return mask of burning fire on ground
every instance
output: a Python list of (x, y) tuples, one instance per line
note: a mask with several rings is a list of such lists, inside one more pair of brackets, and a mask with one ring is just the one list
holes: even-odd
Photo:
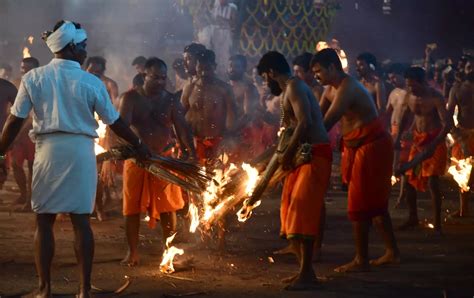
[(176, 246), (171, 246), (171, 242), (175, 239), (176, 233), (166, 239), (166, 248), (163, 254), (162, 261), (160, 264), (160, 270), (162, 273), (169, 274), (173, 273), (175, 270), (173, 264), (174, 257), (178, 254), (178, 255), (182, 255), (184, 254), (184, 250), (174, 247)]

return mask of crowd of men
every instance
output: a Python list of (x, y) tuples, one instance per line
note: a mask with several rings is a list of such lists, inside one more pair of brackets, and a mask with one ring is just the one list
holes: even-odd
[[(123, 211), (128, 251), (122, 263), (130, 266), (139, 265), (138, 245), (141, 214), (148, 214), (151, 228), (159, 221), (165, 238), (175, 234), (177, 227), (177, 212), (186, 208), (190, 196), (177, 186), (157, 178), (132, 161), (91, 165), (90, 140), (96, 137), (94, 111), (110, 126), (100, 145), (109, 150), (125, 141), (135, 146), (144, 160), (151, 154), (171, 156), (212, 168), (225, 151), (230, 162), (251, 162), (275, 144), (280, 127), (292, 132), (283, 148), (278, 148), (280, 164), (287, 172), (282, 191), (281, 234), (289, 240), (289, 246), (279, 252), (295, 254), (300, 264), (300, 272), (286, 280), (288, 290), (312, 289), (317, 283), (312, 264), (313, 255), (320, 253), (326, 211), (324, 200), (330, 181), (333, 152), (342, 152), (341, 176), (348, 193), (348, 218), (352, 221), (356, 255), (351, 262), (335, 269), (339, 272), (366, 271), (371, 266), (400, 262), (400, 255), (394, 234), (388, 206), (392, 176), (400, 177), (400, 194), (396, 205), (408, 205), (408, 219), (399, 229), (404, 230), (419, 225), (417, 210), (417, 191), (429, 190), (433, 204), (434, 232), (442, 233), (440, 177), (446, 173), (449, 152), (459, 160), (471, 156), (474, 149), (473, 90), (473, 56), (463, 56), (457, 65), (451, 63), (441, 70), (434, 67), (431, 59), (432, 47), (427, 47), (425, 65), (416, 67), (393, 62), (383, 73), (373, 53), (361, 53), (356, 59), (358, 78), (345, 73), (336, 51), (330, 48), (314, 53), (304, 53), (292, 60), (292, 69), (283, 54), (273, 51), (266, 53), (255, 67), (250, 68), (244, 55), (232, 55), (227, 62), (227, 77), (217, 77), (216, 53), (201, 44), (191, 43), (184, 48), (183, 57), (173, 61), (174, 79), (170, 78), (167, 64), (158, 57), (137, 57), (131, 62), (137, 71), (129, 90), (120, 94), (116, 83), (106, 75), (106, 59), (98, 56), (86, 58), (86, 37), (77, 23), (61, 22), (45, 39), (55, 58), (42, 68), (35, 57), (21, 60), (21, 80), (0, 79), (0, 126), (5, 125), (0, 143), (0, 157), (6, 156), (6, 160), (0, 160), (0, 190), (10, 169), (21, 193), (14, 203), (37, 214), (36, 260), (40, 282), (39, 292), (44, 298), (50, 295), (50, 268), (54, 245), (52, 228), (57, 213), (70, 213), (76, 235), (76, 250), (81, 270), (81, 295), (88, 298), (93, 251), (93, 239), (88, 217), (94, 210), (100, 218), (105, 218), (104, 207), (117, 175), (123, 175)], [(368, 236), (371, 223), (375, 225), (384, 237), (385, 255), (369, 261)], [(468, 192), (460, 192), (460, 216), (468, 215)], [(81, 205), (61, 198), (72, 195), (69, 189), (80, 189), (74, 198), (88, 203)], [(220, 225), (219, 242), (223, 247), (225, 222)], [(455, 144), (449, 149), (445, 138), (450, 132)], [(59, 156), (70, 160), (73, 153), (78, 161), (63, 162)], [(28, 166), (28, 175), (24, 170), (25, 160)]]

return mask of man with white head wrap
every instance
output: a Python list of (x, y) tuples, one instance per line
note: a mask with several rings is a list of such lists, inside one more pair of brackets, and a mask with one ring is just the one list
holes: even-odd
[(75, 238), (75, 251), (80, 271), (80, 288), (79, 297), (89, 297), (91, 286), (90, 278), (94, 248), (94, 240), (89, 220), (90, 215), (93, 210), (97, 181), (93, 139), (98, 137), (95, 131), (98, 125), (94, 117), (94, 112), (118, 135), (135, 147), (139, 153), (139, 158), (143, 159), (150, 155), (149, 150), (121, 119), (110, 100), (104, 85), (97, 77), (82, 70), (80, 66), (87, 56), (86, 47), (87, 34), (78, 24), (67, 21), (59, 21), (52, 32), (46, 32), (44, 38), (54, 57), (49, 64), (32, 70), (23, 76), (18, 94), (12, 107), (0, 140), (0, 167), (3, 162), (2, 157), (17, 135), (29, 113), (33, 109), (33, 127), (29, 135), (35, 143), (36, 156), (33, 169), (32, 198), (32, 209), (36, 213), (35, 252), (35, 261), (39, 279), (39, 288), (35, 297), (51, 297), (50, 269), (54, 251), (54, 241), (53, 226), (57, 213), (69, 213), (74, 228)]

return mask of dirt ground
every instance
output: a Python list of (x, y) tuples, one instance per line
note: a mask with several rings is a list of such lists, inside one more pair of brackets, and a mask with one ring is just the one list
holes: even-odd
[[(186, 243), (174, 241), (177, 247), (184, 249), (185, 254), (177, 259), (182, 263), (173, 275), (162, 275), (159, 270), (162, 240), (159, 229), (151, 230), (143, 222), (140, 239), (141, 265), (133, 268), (119, 265), (119, 261), (126, 251), (123, 221), (120, 214), (120, 200), (116, 198), (111, 205), (116, 209), (109, 212), (110, 218), (103, 222), (92, 219), (96, 242), (93, 275), (93, 285), (103, 289), (117, 289), (127, 275), (132, 283), (120, 296), (127, 297), (386, 297), (447, 297), (451, 298), (474, 297), (474, 219), (447, 220), (444, 227), (445, 233), (443, 237), (434, 236), (429, 228), (420, 228), (405, 232), (396, 232), (402, 259), (401, 265), (373, 269), (368, 273), (339, 274), (332, 271), (335, 267), (351, 260), (354, 250), (350, 224), (345, 214), (346, 194), (335, 185), (328, 194), (327, 203), (328, 216), (321, 262), (314, 264), (322, 286), (319, 290), (310, 292), (285, 292), (280, 280), (293, 274), (298, 268), (292, 256), (274, 256), (272, 252), (286, 245), (286, 241), (278, 239), (279, 225), (279, 196), (278, 191), (266, 197), (262, 204), (245, 224), (238, 223), (235, 216), (231, 216), (228, 237), (228, 252), (220, 255), (215, 249), (215, 244), (208, 238), (201, 240), (201, 236), (195, 235), (193, 241)], [(18, 195), (13, 182), (9, 180), (0, 194), (0, 297), (17, 297), (34, 289), (37, 282), (33, 254), (34, 215), (30, 213), (11, 212), (10, 204)], [(68, 297), (75, 294), (78, 287), (71, 223), (67, 219), (56, 223), (56, 251), (52, 271), (52, 281), (55, 297)], [(443, 213), (454, 210), (457, 204), (457, 193), (452, 188), (452, 182), (444, 178), (442, 187), (445, 193), (443, 204)], [(383, 242), (375, 230), (370, 233), (370, 257), (376, 257), (383, 253)], [(427, 194), (422, 194), (419, 198), (420, 219), (431, 219), (431, 205)], [(406, 210), (395, 210), (391, 210), (395, 227), (408, 215)], [(395, 201), (396, 191), (394, 187), (391, 204)], [(98, 297), (113, 297), (113, 294), (102, 294)]]

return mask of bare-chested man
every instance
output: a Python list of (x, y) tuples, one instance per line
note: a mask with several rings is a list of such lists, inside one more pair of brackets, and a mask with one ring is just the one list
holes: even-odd
[[(394, 142), (397, 135), (404, 111), (407, 109), (407, 99), (406, 95), (404, 74), (405, 68), (402, 64), (396, 63), (391, 65), (387, 72), (388, 77), (394, 88), (390, 93), (387, 105), (387, 115), (391, 115), (390, 120), (390, 130)], [(394, 169), (398, 168), (399, 164), (407, 162), (410, 148), (410, 142), (407, 136), (404, 136), (400, 150), (395, 152)], [(401, 206), (405, 203), (405, 188), (406, 180), (405, 175), (401, 175), (400, 190), (395, 209)]]
[[(293, 132), (286, 146), (286, 150), (280, 153), (279, 160), (283, 168), (289, 171), (284, 184), (280, 211), (281, 225), (280, 235), (290, 241), (289, 249), (296, 255), (300, 266), (299, 271), (296, 275), (283, 281), (291, 283), (284, 289), (291, 290), (309, 290), (317, 284), (315, 273), (312, 264), (314, 242), (322, 234), (322, 217), (324, 217), (324, 199), (329, 183), (331, 173), (332, 151), (330, 147), (327, 133), (324, 127), (322, 114), (312, 91), (304, 81), (296, 77), (292, 76), (290, 67), (282, 53), (272, 51), (265, 54), (261, 59), (257, 67), (259, 72), (275, 96), (281, 95), (281, 102), (283, 119), (281, 125), (286, 129), (292, 129)], [(295, 162), (301, 153), (301, 146), (307, 146), (307, 152), (311, 157), (304, 163)]]
[[(183, 52), (184, 68), (188, 76), (187, 78), (188, 80), (188, 84), (190, 84), (197, 80), (196, 66), (197, 62), (197, 57), (198, 55), (206, 50), (206, 48), (204, 45), (196, 43), (191, 43), (185, 47)], [(184, 90), (186, 87), (186, 83), (183, 87)], [(186, 105), (183, 106), (187, 109)]]
[[(408, 95), (408, 109), (405, 110), (400, 127), (399, 132), (404, 131), (409, 116), (414, 115), (412, 128), (413, 140), (413, 144), (410, 149), (409, 162), (401, 165), (396, 174), (406, 173), (408, 180), (406, 190), (409, 213), (408, 221), (401, 226), (400, 230), (418, 226), (417, 201), (417, 191), (425, 191), (428, 186), (431, 196), (433, 205), (434, 217), (434, 228), (436, 232), (441, 233), (441, 194), (439, 182), (439, 177), (445, 173), (447, 160), (447, 150), (445, 142), (445, 138), (452, 126), (452, 119), (448, 117), (443, 96), (439, 92), (428, 86), (425, 77), (425, 71), (419, 67), (411, 67), (405, 73), (405, 78)], [(396, 148), (400, 148), (400, 132), (395, 142)]]
[[(457, 118), (458, 124), (452, 133), (456, 142), (452, 150), (452, 156), (459, 160), (464, 159), (470, 156), (474, 156), (474, 57), (466, 57), (467, 61), (464, 67), (463, 77), (463, 81), (455, 83), (450, 93), (448, 107), (449, 118), (451, 119), (457, 106), (458, 111)], [(465, 192), (460, 191), (460, 209), (451, 215), (454, 216), (464, 217), (469, 216), (469, 191)], [(468, 185), (474, 188), (474, 175), (472, 175)]]
[(85, 67), (86, 71), (95, 75), (101, 79), (105, 85), (113, 104), (117, 106), (116, 103), (119, 94), (118, 87), (117, 83), (113, 80), (105, 75), (106, 65), (106, 61), (104, 57), (98, 56), (94, 56), (87, 59)]
[[(132, 89), (124, 94), (120, 107), (120, 113), (123, 118), (150, 149), (155, 154), (164, 155), (171, 154), (165, 151), (169, 148), (170, 137), (174, 128), (182, 141), (183, 155), (193, 157), (195, 154), (190, 133), (185, 122), (179, 100), (165, 90), (167, 75), (167, 67), (164, 61), (158, 58), (149, 58), (145, 65), (145, 81), (143, 94)], [(164, 238), (171, 236), (176, 230), (176, 211), (184, 207), (184, 203), (181, 193), (181, 189), (177, 186), (161, 180), (141, 168), (133, 162), (126, 160), (124, 166), (123, 191), (123, 213), (125, 217), (126, 233), (128, 245), (128, 252), (122, 263), (129, 265), (136, 265), (139, 261), (138, 250), (140, 213), (148, 212), (150, 226), (154, 226), (155, 220), (160, 220)]]
[(237, 119), (236, 130), (240, 137), (237, 143), (238, 149), (234, 150), (235, 154), (235, 162), (247, 161), (261, 154), (265, 149), (265, 145), (261, 140), (264, 129), (264, 123), (262, 119), (265, 112), (264, 108), (260, 104), (258, 91), (252, 81), (246, 77), (247, 61), (246, 57), (242, 55), (234, 55), (229, 60), (228, 75), (235, 99), (237, 110)]
[(314, 77), (314, 75), (311, 71), (310, 67), (310, 63), (313, 56), (311, 53), (306, 52), (294, 58), (293, 62), (293, 70), (295, 75), (302, 80), (307, 83), (307, 85), (311, 88), (316, 99), (318, 103), (324, 90), (324, 89)]
[(234, 98), (231, 86), (218, 79), (215, 74), (215, 54), (210, 50), (206, 50), (197, 55), (196, 74), (196, 81), (192, 82), (184, 87), (181, 101), (186, 111), (186, 121), (191, 126), (194, 137), (194, 142), (198, 159), (203, 164), (217, 157), (218, 149), (221, 142), (226, 135), (234, 128), (236, 116)]
[(376, 71), (377, 65), (376, 59), (374, 55), (366, 52), (361, 54), (357, 56), (356, 63), (356, 69), (359, 76), (361, 82), (371, 95), (376, 105), (377, 110), (379, 114), (383, 114), (385, 112), (386, 104), (386, 95), (385, 86), (382, 79), (378, 76)]
[(132, 62), (132, 65), (135, 69), (138, 75), (139, 74), (144, 74), (145, 70), (145, 64), (147, 60), (144, 56), (138, 56), (134, 58)]
[(324, 92), (320, 104), (326, 129), (329, 130), (340, 120), (345, 153), (342, 162), (342, 174), (344, 182), (348, 184), (348, 217), (352, 222), (356, 253), (353, 261), (334, 270), (338, 272), (365, 271), (369, 269), (368, 248), (368, 238), (370, 222), (374, 224), (382, 234), (385, 244), (385, 255), (369, 263), (375, 265), (399, 262), (399, 252), (393, 232), (391, 220), (388, 208), (388, 201), (391, 189), (391, 180), (393, 156), (393, 144), (391, 139), (378, 115), (376, 107), (372, 98), (366, 89), (356, 80), (344, 72), (336, 51), (332, 49), (325, 49), (316, 53), (311, 63), (312, 70), (323, 85), (328, 86)]
[[(10, 113), (9, 108), (13, 103), (15, 99), (17, 92), (17, 88), (13, 84), (6, 80), (0, 78), (0, 127), (4, 128), (3, 127), (7, 118)], [(3, 164), (3, 167), (0, 167), (0, 190), (2, 189), (7, 177), (7, 167), (6, 163), (0, 163)]]
[[(32, 120), (29, 116), (25, 122), (21, 130), (17, 136), (13, 144), (9, 153), (14, 177), (20, 191), (20, 196), (15, 200), (14, 204), (22, 204), (21, 210), (26, 211), (31, 209), (31, 188), (33, 164), (34, 160), (35, 146), (28, 134), (32, 127)], [(40, 66), (39, 62), (35, 57), (23, 58), (20, 65), (20, 72), (22, 76), (31, 70)], [(28, 167), (28, 177), (23, 169), (23, 165), (26, 160)], [(22, 80), (20, 77), (15, 83), (18, 89)]]

